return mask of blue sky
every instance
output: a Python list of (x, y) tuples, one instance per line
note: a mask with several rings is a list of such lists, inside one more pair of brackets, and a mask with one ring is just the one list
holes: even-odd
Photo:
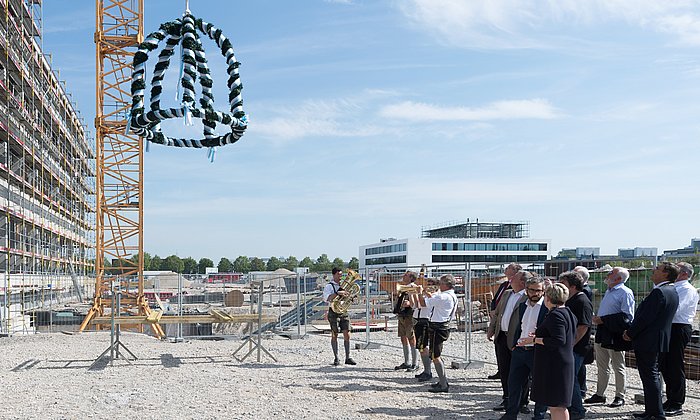
[[(358, 247), (386, 237), (418, 237), (422, 226), (469, 218), (487, 221), (530, 220), (532, 237), (550, 239), (555, 253), (563, 247), (600, 246), (603, 253), (616, 253), (618, 247), (655, 246), (662, 250), (683, 247), (699, 235), (700, 188), (696, 179), (700, 141), (700, 2), (673, 0), (561, 1), (509, 0), (306, 0), (300, 1), (264, 0), (190, 0), (191, 13), (221, 28), (234, 45), (243, 84), (244, 107), (252, 122), (240, 142), (219, 149), (212, 165), (203, 151), (152, 146), (145, 158), (145, 249), (153, 254), (201, 257), (272, 256), (357, 257)], [(43, 3), (44, 45), (88, 122), (94, 119), (94, 0), (49, 1)], [(145, 33), (182, 15), (185, 1), (145, 0)], [(218, 109), (226, 110), (224, 61), (212, 44), (205, 43), (214, 78)], [(166, 127), (173, 135), (188, 132), (178, 121)], [(170, 72), (165, 82), (174, 97), (177, 74)]]

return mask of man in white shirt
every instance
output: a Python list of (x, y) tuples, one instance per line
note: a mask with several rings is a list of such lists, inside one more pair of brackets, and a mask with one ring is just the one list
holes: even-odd
[(349, 319), (347, 314), (338, 314), (333, 311), (330, 304), (337, 296), (345, 296), (349, 293), (340, 287), (340, 282), (342, 275), (342, 269), (334, 267), (332, 270), (332, 280), (324, 286), (323, 297), (324, 301), (329, 303), (327, 316), (331, 329), (331, 343), (334, 356), (333, 366), (337, 366), (340, 362), (338, 356), (338, 345), (337, 341), (338, 333), (342, 331), (344, 339), (345, 359), (345, 364), (352, 365), (356, 365), (356, 363), (350, 356), (350, 326)]
[(690, 282), (694, 273), (693, 266), (685, 262), (676, 263), (679, 269), (679, 274), (675, 282), (675, 287), (679, 297), (679, 305), (672, 322), (670, 343), (668, 353), (660, 353), (659, 368), (666, 384), (666, 393), (667, 399), (663, 406), (666, 416), (674, 416), (683, 414), (682, 407), (685, 401), (686, 393), (685, 354), (685, 348), (689, 343), (692, 331), (693, 322), (696, 314), (699, 297), (697, 290)]
[[(534, 360), (534, 345), (533, 338), (535, 331), (548, 312), (544, 302), (544, 278), (531, 276), (526, 282), (526, 293), (527, 299), (516, 307), (510, 321), (508, 338), (512, 349), (512, 356), (508, 380), (509, 388), (508, 405), (505, 414), (500, 418), (504, 420), (511, 420), (516, 419), (521, 405), (521, 396), (524, 390), (528, 385), (528, 379), (532, 372)], [(533, 418), (539, 420), (543, 419), (548, 407), (536, 403)]]
[[(502, 373), (500, 377), (502, 389), (502, 402), (492, 409), (496, 411), (505, 411), (508, 405), (509, 386), (508, 382), (513, 344), (508, 339), (509, 328), (511, 317), (517, 305), (526, 300), (525, 291), (525, 282), (527, 278), (533, 277), (531, 273), (524, 271), (519, 271), (513, 277), (511, 281), (511, 289), (505, 290), (496, 308), (491, 314), (491, 318), (487, 331), (487, 338), (494, 341), (496, 348), (498, 370)], [(527, 393), (523, 393), (521, 400), (521, 405), (525, 405), (527, 401)]]
[(447, 381), (443, 362), (440, 357), (441, 355), (443, 344), (449, 337), (450, 332), (449, 325), (455, 313), (457, 302), (457, 298), (454, 292), (454, 285), (455, 281), (452, 275), (449, 274), (441, 276), (439, 283), (440, 292), (435, 293), (431, 293), (424, 289), (419, 296), (419, 303), (429, 311), (430, 354), (436, 371), (439, 377), (439, 382), (430, 386), (429, 392), (449, 392), (449, 386)]

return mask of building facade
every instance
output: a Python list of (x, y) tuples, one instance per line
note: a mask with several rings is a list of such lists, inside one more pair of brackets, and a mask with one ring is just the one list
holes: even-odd
[[(490, 265), (497, 265), (517, 262), (525, 265), (542, 263), (550, 258), (551, 241), (547, 239), (534, 239), (526, 237), (529, 227), (523, 226), (513, 226), (526, 222), (510, 223), (484, 223), (468, 222), (440, 226), (433, 229), (423, 229), (423, 238), (389, 239), (381, 240), (377, 243), (359, 246), (359, 270), (385, 269), (391, 271), (399, 271), (411, 267), (417, 267), (424, 265), (444, 267), (469, 264), (473, 270), (485, 269)], [(474, 226), (481, 223), (485, 226)]]
[(3, 285), (0, 301), (2, 305), (0, 329), (9, 333), (26, 328), (26, 313), (34, 308), (49, 306), (55, 301), (91, 295), (94, 254), (94, 198), (95, 156), (94, 145), (62, 81), (41, 50), (41, 0), (4, 0), (0, 12), (0, 273)]

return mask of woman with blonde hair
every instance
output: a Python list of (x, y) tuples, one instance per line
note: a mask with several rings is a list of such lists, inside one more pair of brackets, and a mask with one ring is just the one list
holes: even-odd
[(569, 415), (567, 407), (571, 405), (574, 379), (574, 361), (573, 350), (577, 320), (571, 311), (565, 306), (569, 293), (567, 287), (560, 283), (554, 283), (545, 290), (545, 298), (544, 303), (550, 311), (536, 331), (533, 339), (535, 344), (534, 362), (532, 380), (531, 399), (537, 403), (549, 406), (552, 420), (569, 420)]

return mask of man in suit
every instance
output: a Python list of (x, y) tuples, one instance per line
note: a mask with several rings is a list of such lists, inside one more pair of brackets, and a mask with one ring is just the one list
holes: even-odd
[[(505, 291), (511, 289), (511, 282), (513, 278), (518, 271), (522, 270), (522, 266), (516, 263), (510, 263), (504, 271), (504, 273), (506, 280), (501, 283), (494, 296), (490, 304), (490, 309), (492, 313), (496, 308)], [(500, 375), (501, 371), (497, 371), (496, 373), (487, 377), (489, 379), (501, 379)], [(496, 350), (496, 354), (498, 354), (498, 350)]]
[[(507, 336), (507, 340), (511, 344), (512, 355), (508, 380), (509, 387), (508, 404), (506, 411), (500, 420), (512, 420), (517, 419), (521, 398), (524, 388), (528, 386), (529, 378), (532, 372), (534, 360), (534, 344), (531, 337), (546, 315), (548, 311), (544, 303), (544, 279), (532, 276), (526, 282), (526, 299), (519, 304), (511, 318)], [(535, 404), (533, 420), (542, 420), (547, 410), (545, 405)]]
[(685, 349), (690, 340), (693, 321), (696, 313), (699, 297), (697, 290), (690, 282), (694, 272), (692, 264), (684, 262), (678, 262), (679, 274), (674, 284), (679, 297), (679, 305), (672, 322), (669, 352), (660, 354), (659, 368), (666, 384), (666, 392), (667, 400), (663, 405), (666, 416), (669, 417), (683, 414), (682, 407), (685, 401), (686, 393), (685, 358)]
[(678, 294), (673, 283), (677, 278), (679, 270), (675, 264), (663, 262), (657, 265), (653, 271), (651, 279), (655, 286), (646, 298), (640, 304), (630, 328), (623, 333), (623, 338), (628, 341), (632, 341), (639, 375), (642, 382), (644, 391), (645, 411), (641, 413), (635, 413), (634, 417), (649, 420), (667, 419), (663, 408), (659, 372), (659, 353), (668, 352), (671, 335), (671, 325), (679, 303)]
[[(507, 336), (511, 318), (518, 304), (525, 300), (525, 282), (527, 278), (533, 277), (531, 273), (523, 271), (519, 271), (513, 277), (511, 284), (511, 289), (505, 290), (495, 310), (491, 313), (491, 317), (487, 332), (487, 338), (494, 341), (496, 347), (497, 363), (499, 372), (501, 372), (502, 398), (502, 402), (493, 410), (500, 411), (507, 409), (509, 392), (508, 383), (508, 372), (510, 371), (511, 355), (511, 345), (508, 341)], [(521, 401), (524, 405), (527, 401)]]

